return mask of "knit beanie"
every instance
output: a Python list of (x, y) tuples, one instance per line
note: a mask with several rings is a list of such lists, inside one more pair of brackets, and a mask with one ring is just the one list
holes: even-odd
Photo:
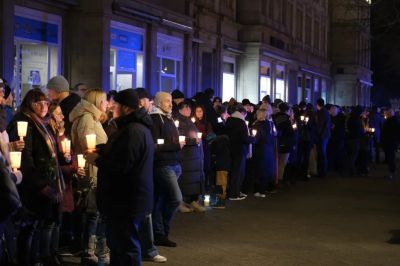
[(129, 107), (133, 109), (138, 109), (139, 105), (139, 100), (138, 93), (133, 89), (126, 89), (116, 93), (118, 94), (114, 97), (114, 101), (122, 105)]
[(154, 102), (155, 106), (159, 107), (162, 101), (163, 100), (167, 98), (168, 97), (172, 97), (171, 94), (166, 92), (161, 91), (159, 92), (155, 95)]
[(50, 79), (47, 84), (46, 88), (49, 89), (53, 90), (57, 92), (68, 92), (70, 88), (69, 89), (69, 84), (68, 82), (63, 76), (59, 75), (60, 76), (55, 76)]
[(184, 98), (184, 96), (183, 92), (179, 91), (181, 90), (175, 89), (176, 90), (172, 91), (171, 96), (172, 94), (172, 99), (179, 99)]

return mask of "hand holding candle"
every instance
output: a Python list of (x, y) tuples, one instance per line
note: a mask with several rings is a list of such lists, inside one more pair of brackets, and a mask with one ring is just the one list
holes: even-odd
[(305, 117), (305, 122), (308, 123), (309, 119), (309, 117)]
[(255, 136), (256, 136), (257, 132), (257, 130), (256, 129), (252, 129), (252, 135)]
[(10, 159), (11, 167), (15, 173), (15, 170), (16, 172), (19, 167), (20, 169), (21, 164), (21, 152), (10, 152)]
[(193, 117), (192, 116), (191, 120), (194, 124), (196, 121), (197, 120)]
[(157, 139), (157, 144), (160, 145), (164, 144), (164, 139)]
[(209, 206), (210, 200), (210, 195), (205, 195), (204, 198), (204, 205), (205, 207)]
[(19, 135), (21, 142), (26, 135), (27, 133), (27, 130), (28, 122), (24, 121), (18, 121), (17, 123), (18, 137)]
[(200, 139), (202, 138), (202, 132), (197, 132), (197, 138)]
[(179, 121), (177, 120), (175, 120), (174, 123), (177, 128), (179, 128)]
[(96, 134), (88, 134), (87, 136), (86, 134), (87, 147), (89, 151), (89, 152), (93, 152), (95, 150), (96, 146)]
[(64, 140), (63, 139), (61, 143), (62, 145), (62, 152), (65, 154), (70, 154), (71, 145), (71, 141), (66, 138)]
[(185, 141), (186, 137), (184, 136), (179, 136), (179, 143), (185, 143)]
[(297, 124), (295, 122), (292, 126), (292, 127), (295, 131), (297, 128)]

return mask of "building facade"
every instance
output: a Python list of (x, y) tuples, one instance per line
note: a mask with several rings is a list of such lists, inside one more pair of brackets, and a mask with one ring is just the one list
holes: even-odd
[[(223, 100), (248, 98), (253, 102), (257, 102), (267, 95), (294, 103), (303, 100), (314, 103), (319, 96), (330, 102), (340, 102), (338, 85), (340, 81), (338, 74), (332, 75), (332, 62), (336, 68), (342, 67), (339, 57), (330, 56), (330, 50), (335, 44), (330, 45), (330, 16), (337, 18), (330, 10), (334, 6), (326, 0), (183, 0), (168, 1), (158, 0), (149, 1), (141, 0), (53, 0), (3, 0), (1, 4), (0, 33), (2, 40), (0, 52), (0, 73), (15, 89), (18, 102), (32, 87), (44, 87), (50, 77), (62, 73), (73, 85), (82, 81), (90, 87), (100, 87), (106, 90), (120, 90), (132, 87), (146, 87), (153, 94), (160, 90), (169, 91), (180, 88), (188, 98), (210, 86)], [(367, 77), (355, 77), (358, 82), (369, 82)], [(332, 55), (337, 53), (332, 48)]]
[(331, 47), (332, 75), (334, 82), (334, 102), (340, 105), (358, 105), (369, 106), (372, 85), (371, 56), (370, 10), (370, 0), (330, 0), (331, 24)]

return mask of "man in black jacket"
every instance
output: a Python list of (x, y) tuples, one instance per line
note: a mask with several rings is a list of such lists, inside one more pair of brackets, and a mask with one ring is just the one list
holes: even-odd
[(171, 94), (164, 92), (158, 92), (155, 97), (154, 102), (155, 108), (151, 114), (153, 123), (152, 134), (155, 147), (154, 168), (155, 202), (153, 213), (153, 229), (155, 236), (155, 244), (161, 246), (176, 247), (176, 243), (170, 240), (168, 237), (173, 217), (182, 200), (182, 195), (178, 184), (178, 180), (182, 172), (181, 165), (181, 149), (186, 141), (180, 141), (177, 129), (172, 118), (172, 98)]
[(317, 101), (317, 112), (316, 116), (317, 136), (317, 142), (318, 170), (318, 177), (325, 177), (327, 173), (328, 164), (327, 155), (327, 145), (330, 137), (331, 125), (330, 116), (324, 105), (325, 105), (324, 99), (320, 98)]
[(385, 154), (385, 159), (388, 165), (389, 169), (389, 173), (388, 178), (392, 179), (394, 177), (396, 169), (396, 154), (400, 141), (400, 123), (398, 118), (395, 114), (393, 109), (389, 107), (389, 109), (385, 111), (385, 116), (386, 118), (383, 124), (381, 134), (381, 144), (384, 150)]
[(107, 238), (110, 244), (110, 265), (141, 265), (141, 249), (139, 233), (139, 226), (145, 216), (151, 213), (153, 205), (153, 162), (154, 156), (153, 142), (150, 128), (152, 123), (150, 117), (143, 109), (139, 109), (139, 99), (137, 93), (131, 88), (118, 93), (114, 99), (122, 115), (116, 120), (118, 131), (111, 136), (101, 153), (101, 157), (97, 161), (98, 169), (98, 206), (101, 213), (107, 217)]

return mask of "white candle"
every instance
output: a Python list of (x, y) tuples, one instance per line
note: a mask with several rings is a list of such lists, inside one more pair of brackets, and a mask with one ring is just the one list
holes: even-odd
[(86, 161), (83, 156), (83, 154), (79, 154), (77, 155), (78, 163), (78, 167), (83, 169), (85, 167)]
[(197, 132), (197, 138), (201, 139), (202, 137), (202, 132)]
[(18, 135), (22, 141), (23, 139), (23, 137), (25, 137), (27, 133), (27, 130), (28, 122), (24, 121), (18, 121), (17, 124)]
[(66, 154), (69, 154), (70, 153), (71, 141), (67, 139), (65, 139), (61, 142), (62, 148), (62, 152)]
[(191, 120), (194, 124), (195, 123), (196, 119), (193, 117), (192, 116)]
[(185, 142), (186, 137), (184, 136), (179, 136), (179, 142), (181, 143)]
[(11, 167), (15, 172), (19, 167), (20, 169), (21, 163), (21, 152), (10, 152), (10, 157)]
[(297, 129), (297, 124), (296, 123), (292, 125), (293, 130), (294, 129)]
[(179, 127), (179, 121), (177, 120), (175, 120), (174, 123), (177, 128)]
[(309, 117), (306, 117), (305, 120), (306, 124), (309, 120)]
[(157, 139), (157, 144), (161, 145), (164, 144), (164, 139)]
[(204, 206), (209, 206), (210, 200), (210, 195), (205, 195), (204, 198)]
[(247, 127), (249, 125), (249, 121), (245, 121)]
[(252, 129), (252, 135), (255, 136), (256, 136), (257, 132), (257, 130), (256, 129)]
[(93, 151), (96, 147), (96, 134), (88, 134), (87, 136), (86, 134), (87, 147), (89, 151)]
[(304, 121), (305, 120), (305, 116), (300, 116), (301, 121)]

